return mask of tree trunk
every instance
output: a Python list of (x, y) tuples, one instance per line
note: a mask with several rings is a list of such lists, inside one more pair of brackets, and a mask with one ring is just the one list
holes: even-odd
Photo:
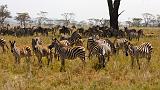
[(120, 1), (122, 0), (114, 0), (114, 4), (112, 1), (113, 0), (107, 0), (108, 4), (109, 11), (110, 19), (110, 27), (117, 30), (119, 29), (118, 22), (118, 18), (120, 14), (118, 14), (119, 7), (120, 5)]

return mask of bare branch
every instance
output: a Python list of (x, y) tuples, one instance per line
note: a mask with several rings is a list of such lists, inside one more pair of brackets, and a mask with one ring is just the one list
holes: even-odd
[(122, 11), (122, 12), (117, 15), (120, 16), (125, 10)]

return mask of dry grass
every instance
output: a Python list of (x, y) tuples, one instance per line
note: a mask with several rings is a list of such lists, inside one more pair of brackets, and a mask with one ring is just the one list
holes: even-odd
[[(154, 47), (152, 56), (151, 65), (147, 67), (145, 58), (141, 60), (140, 59), (142, 67), (140, 71), (135, 63), (134, 69), (131, 69), (130, 66), (131, 62), (129, 57), (124, 56), (123, 53), (119, 53), (121, 54), (117, 56), (112, 56), (110, 61), (107, 64), (106, 68), (105, 69), (96, 71), (93, 67), (97, 61), (96, 57), (91, 60), (87, 60), (87, 64), (85, 68), (81, 68), (84, 66), (80, 60), (67, 60), (66, 63), (66, 71), (68, 72), (59, 72), (60, 65), (60, 61), (54, 60), (54, 61), (53, 65), (47, 66), (47, 62), (46, 58), (43, 58), (43, 68), (41, 69), (38, 68), (37, 59), (34, 57), (32, 57), (32, 63), (29, 65), (26, 64), (25, 59), (22, 59), (20, 65), (15, 65), (14, 62), (14, 58), (9, 50), (5, 53), (1, 53), (2, 51), (0, 48), (0, 86), (2, 90), (42, 90), (46, 89), (48, 90), (52, 89), (61, 90), (72, 90), (70, 89), (77, 90), (81, 89), (90, 90), (107, 90), (105, 89), (114, 90), (151, 90), (149, 89), (159, 90), (160, 88), (160, 46), (159, 48), (160, 42), (160, 29), (148, 28), (144, 28), (145, 32), (145, 33), (149, 33), (153, 32), (155, 35), (155, 37), (147, 37), (141, 38), (139, 42), (135, 40), (131, 42), (135, 44), (135, 45), (139, 44), (143, 42), (150, 42), (153, 46)], [(4, 37), (7, 41), (11, 40), (15, 40), (17, 41), (17, 45), (27, 45), (31, 46), (31, 41), (32, 37), (24, 37), (18, 38), (10, 36), (4, 36)], [(51, 39), (48, 37), (42, 37), (43, 40), (46, 45), (50, 43)]]

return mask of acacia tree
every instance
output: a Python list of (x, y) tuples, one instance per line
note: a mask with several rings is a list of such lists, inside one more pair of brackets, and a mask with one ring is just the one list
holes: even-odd
[(17, 16), (14, 18), (21, 23), (19, 24), (25, 28), (26, 26), (26, 22), (29, 21), (30, 17), (28, 13), (17, 13)]
[(5, 19), (7, 18), (11, 18), (10, 11), (9, 13), (7, 5), (1, 5), (0, 8), (0, 26), (2, 26), (3, 27)]
[(47, 20), (46, 15), (48, 12), (42, 11), (39, 12), (41, 13), (37, 13), (38, 17), (37, 18), (38, 26), (41, 26), (44, 21)]
[(131, 27), (133, 23), (130, 21), (125, 21), (125, 23), (129, 26), (127, 27)]
[(141, 23), (141, 21), (144, 19), (140, 18), (133, 18), (132, 21), (133, 21), (133, 25), (139, 27)]
[(157, 19), (156, 17), (157, 21), (158, 27), (160, 27), (160, 15), (157, 15)]
[(152, 20), (154, 19), (154, 15), (153, 15), (149, 13), (144, 13), (142, 14), (145, 24), (146, 28), (147, 27), (151, 21)]
[(73, 13), (64, 13), (60, 15), (64, 16), (63, 17), (65, 21), (65, 25), (68, 26), (72, 19), (73, 21), (75, 14)]
[(114, 29), (118, 30), (119, 29), (118, 24), (118, 17), (125, 11), (123, 11), (119, 14), (118, 12), (120, 4), (120, 1), (122, 0), (114, 0), (114, 3), (113, 0), (107, 0), (108, 4), (109, 11), (110, 21), (110, 27), (112, 27)]

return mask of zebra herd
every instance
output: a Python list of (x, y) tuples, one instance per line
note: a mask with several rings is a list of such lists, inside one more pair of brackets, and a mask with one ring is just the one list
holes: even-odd
[(109, 38), (107, 37), (111, 37), (115, 36), (114, 37), (122, 38), (126, 37), (129, 40), (131, 40), (135, 38), (135, 39), (139, 40), (140, 37), (144, 36), (143, 31), (142, 29), (138, 30), (133, 29), (129, 29), (126, 27), (125, 26), (123, 30), (119, 29), (121, 30), (115, 30), (117, 29), (110, 28), (106, 26), (102, 26), (96, 25), (98, 26), (92, 26), (87, 29), (86, 29), (82, 27), (76, 28), (75, 26), (69, 27), (57, 25), (58, 26), (55, 26), (51, 28), (37, 27), (35, 26), (27, 28), (22, 28), (19, 26), (12, 27), (8, 26), (6, 27), (0, 28), (0, 35), (10, 35), (19, 37), (24, 36), (34, 36), (34, 35), (38, 36), (40, 34), (46, 36), (50, 35), (48, 34), (50, 33), (55, 36), (55, 35), (59, 34), (59, 35), (63, 34), (66, 35), (70, 35), (75, 31), (76, 31), (83, 37), (89, 37), (95, 35), (99, 35), (100, 37)]
[[(14, 58), (15, 56), (15, 63), (18, 64), (20, 63), (20, 59), (24, 57), (25, 57), (27, 62), (30, 62), (32, 56), (36, 56), (37, 57), (39, 66), (42, 67), (42, 57), (46, 57), (48, 61), (47, 65), (53, 64), (52, 63), (52, 59), (56, 60), (56, 57), (57, 55), (59, 60), (60, 58), (61, 66), (60, 71), (65, 71), (65, 61), (68, 59), (73, 59), (80, 58), (80, 61), (81, 59), (84, 65), (85, 65), (87, 61), (86, 60), (87, 54), (90, 61), (94, 55), (95, 56), (97, 57), (99, 62), (98, 64), (100, 68), (104, 68), (112, 55), (116, 55), (117, 56), (119, 55), (119, 51), (122, 50), (126, 56), (130, 55), (131, 57), (131, 63), (132, 67), (135, 60), (136, 59), (138, 64), (139, 70), (140, 68), (139, 59), (141, 58), (145, 58), (148, 60), (148, 64), (150, 62), (151, 58), (152, 50), (153, 48), (151, 44), (147, 42), (145, 43), (143, 43), (137, 46), (134, 46), (129, 40), (129, 39), (134, 37), (130, 36), (128, 37), (130, 38), (120, 37), (116, 37), (116, 38), (113, 42), (110, 40), (103, 37), (99, 34), (94, 34), (96, 35), (91, 34), (87, 39), (87, 46), (85, 49), (85, 43), (83, 39), (82, 34), (77, 31), (76, 31), (72, 33), (70, 37), (65, 36), (65, 34), (63, 35), (61, 35), (59, 39), (56, 38), (52, 39), (52, 43), (49, 45), (43, 45), (42, 41), (40, 37), (34, 37), (32, 40), (32, 44), (31, 42), (32, 47), (26, 46), (17, 47), (16, 45), (16, 41), (9, 41), (10, 45), (11, 53), (12, 51)], [(1, 46), (4, 53), (5, 51), (5, 47), (9, 48), (5, 39), (0, 39), (0, 48)], [(141, 30), (137, 32), (133, 32), (135, 31), (133, 30), (124, 29), (127, 30), (128, 34), (131, 35), (130, 31), (131, 32), (138, 33), (138, 37), (144, 33)], [(88, 54), (87, 52), (88, 50)]]

